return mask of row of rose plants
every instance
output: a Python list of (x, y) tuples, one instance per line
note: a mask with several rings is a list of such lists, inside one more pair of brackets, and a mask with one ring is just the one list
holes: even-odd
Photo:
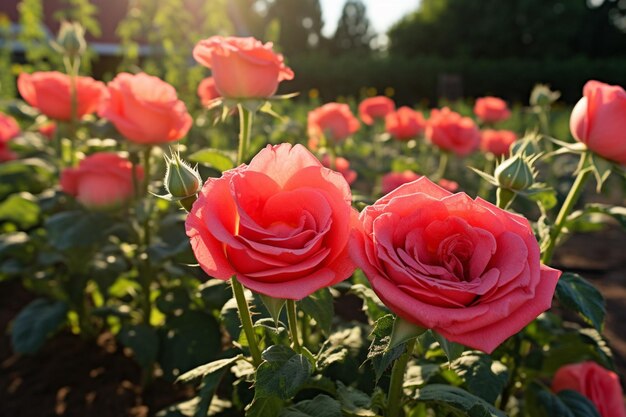
[[(22, 119), (33, 121), (24, 133), (10, 116), (2, 116), (1, 217), (4, 233), (0, 247), (3, 277), (20, 277), (28, 288), (43, 296), (20, 312), (11, 328), (15, 351), (34, 354), (53, 333), (66, 326), (87, 339), (110, 330), (143, 367), (146, 384), (157, 375), (199, 385), (198, 397), (163, 411), (161, 415), (335, 416), (544, 415), (623, 417), (626, 413), (610, 349), (601, 334), (605, 312), (600, 292), (580, 276), (550, 268), (555, 247), (568, 232), (599, 227), (598, 214), (626, 223), (625, 208), (579, 202), (588, 179), (595, 176), (598, 192), (613, 172), (623, 173), (626, 156), (623, 118), (626, 94), (622, 88), (590, 81), (570, 117), (575, 143), (549, 137), (549, 110), (558, 95), (539, 86), (530, 98), (540, 129), (520, 135), (496, 127), (512, 115), (505, 102), (492, 96), (475, 101), (475, 120), (445, 107), (424, 114), (380, 96), (361, 101), (357, 117), (346, 103), (329, 103), (308, 111), (306, 148), (290, 129), (291, 95), (275, 96), (279, 83), (295, 77), (280, 55), (256, 39), (213, 37), (198, 43), (192, 56), (212, 73), (197, 89), (206, 108), (194, 120), (172, 86), (152, 75), (120, 73), (107, 84), (79, 75), (83, 44), (78, 27), (64, 26), (58, 42), (67, 71), (21, 74), (17, 85), (23, 101), (11, 109)], [(213, 150), (191, 137), (194, 129), (226, 132), (233, 146)], [(579, 159), (576, 169), (564, 172), (559, 160)], [(481, 168), (452, 177), (471, 160)], [(578, 322), (563, 319), (568, 309), (581, 316)], [(238, 141), (228, 124), (239, 119)], [(184, 161), (182, 156), (201, 164), (200, 171)], [(227, 126), (210, 126), (211, 118)], [(559, 309), (549, 312), (556, 297)], [(564, 197), (556, 191), (565, 182)]]

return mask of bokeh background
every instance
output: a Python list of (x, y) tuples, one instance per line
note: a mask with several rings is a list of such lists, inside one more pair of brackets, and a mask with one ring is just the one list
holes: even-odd
[[(195, 87), (206, 71), (193, 63), (190, 52), (197, 40), (216, 34), (250, 36), (275, 43), (297, 75), (294, 81), (283, 85), (284, 91), (298, 91), (328, 100), (343, 96), (389, 95), (402, 104), (422, 103), (435, 106), (438, 100), (494, 94), (511, 101), (525, 102), (533, 85), (538, 82), (547, 83), (561, 92), (564, 102), (576, 102), (585, 81), (593, 77), (609, 83), (626, 85), (626, 0), (614, 0), (318, 0), (3, 0), (0, 4), (0, 95), (14, 97), (14, 78), (26, 65), (48, 70), (61, 65), (48, 44), (62, 19), (78, 20), (87, 28), (91, 43), (90, 62), (82, 68), (107, 81), (119, 70), (132, 70), (137, 66), (172, 83), (186, 100), (195, 100)], [(14, 55), (13, 61), (4, 58)]]

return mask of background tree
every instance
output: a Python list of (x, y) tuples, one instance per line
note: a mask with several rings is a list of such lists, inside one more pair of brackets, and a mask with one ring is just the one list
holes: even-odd
[(358, 52), (370, 51), (370, 43), (374, 35), (367, 14), (366, 6), (359, 0), (347, 0), (345, 4), (335, 33), (332, 39), (332, 52), (339, 53), (347, 51)]
[(318, 49), (323, 43), (322, 28), (324, 24), (322, 17), (322, 12), (319, 0), (272, 0), (267, 2), (267, 12), (266, 19), (269, 23), (275, 21), (278, 25), (278, 34), (277, 41), (282, 53), (288, 56), (299, 54)]

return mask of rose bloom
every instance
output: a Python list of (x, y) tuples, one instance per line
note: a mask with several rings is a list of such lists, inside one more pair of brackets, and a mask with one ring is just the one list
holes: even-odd
[(21, 130), (16, 120), (12, 117), (0, 112), (0, 162), (4, 162), (16, 159), (17, 155), (9, 149), (8, 144), (9, 141), (20, 134)]
[[(60, 72), (53, 71), (49, 72), (36, 72), (31, 74), (21, 73), (18, 79), (18, 89), (25, 102), (38, 109), (42, 113), (51, 118), (62, 121), (70, 121), (72, 116), (72, 102), (69, 76)], [(106, 95), (106, 89), (103, 83), (90, 77), (78, 76), (76, 80), (77, 102), (77, 115), (79, 119), (88, 114), (95, 113), (101, 101)]]
[(583, 363), (567, 365), (560, 368), (554, 376), (552, 384), (552, 390), (557, 393), (563, 390), (574, 390), (586, 397), (595, 405), (602, 417), (626, 417), (626, 410), (624, 405), (622, 388), (621, 388), (618, 375), (602, 367), (594, 362), (589, 361)]
[(481, 139), (480, 148), (485, 152), (489, 152), (497, 157), (507, 155), (509, 154), (511, 145), (518, 139), (514, 132), (507, 130), (498, 130), (486, 129), (481, 132)]
[(141, 73), (137, 74), (119, 73), (108, 85), (109, 96), (102, 104), (99, 110), (99, 115), (111, 121), (122, 135), (129, 140), (138, 144), (160, 144), (179, 140), (186, 135), (192, 124), (192, 119), (188, 112), (184, 103), (178, 99), (175, 89), (169, 84), (156, 77)]
[(213, 77), (208, 77), (203, 79), (199, 85), (197, 91), (198, 96), (201, 100), (202, 105), (206, 106), (210, 104), (213, 100), (220, 97), (220, 93), (216, 90), (215, 81)]
[(310, 149), (316, 149), (322, 136), (328, 140), (336, 143), (344, 140), (358, 130), (360, 126), (358, 119), (354, 116), (347, 104), (333, 103), (328, 103), (308, 113), (308, 123), (309, 145)]
[(487, 123), (492, 123), (505, 120), (509, 118), (511, 114), (506, 102), (500, 98), (487, 96), (489, 97), (477, 98), (474, 108), (474, 112), (478, 118)]
[[(383, 194), (387, 194), (404, 184), (412, 182), (422, 177), (421, 175), (409, 170), (406, 170), (402, 172), (393, 172), (383, 175), (381, 186)], [(454, 192), (458, 190), (459, 186), (457, 182), (441, 178), (438, 182), (438, 185), (451, 192)]]
[(426, 123), (421, 113), (405, 106), (398, 109), (398, 110), (387, 115), (385, 119), (386, 131), (392, 135), (395, 139), (405, 141), (415, 138), (424, 131)]
[[(114, 153), (100, 152), (91, 155), (82, 160), (76, 168), (67, 168), (62, 171), (60, 181), (62, 191), (73, 196), (81, 203), (87, 207), (95, 209), (110, 209), (119, 207), (132, 198), (134, 193), (133, 182), (133, 168), (130, 161)], [(144, 175), (142, 167), (136, 166), (136, 181), (142, 181)]]
[(579, 141), (585, 144), (589, 149), (605, 158), (616, 162), (622, 165), (626, 165), (626, 105), (626, 93), (622, 87), (609, 85), (596, 81), (588, 81), (583, 90), (584, 97), (579, 100), (572, 112), (570, 120), (570, 128), (573, 136)]
[(473, 200), (464, 193), (452, 194), (423, 177), (398, 188), (363, 210), (360, 215), (361, 230), (355, 232), (350, 251), (356, 265), (362, 269), (374, 290), (385, 304), (400, 317), (421, 327), (432, 329), (451, 341), (490, 353), (507, 338), (518, 332), (550, 306), (560, 272), (540, 264), (540, 249), (529, 223), (524, 217), (507, 212), (480, 198)]
[(434, 108), (427, 123), (426, 132), (426, 137), (434, 144), (444, 151), (449, 151), (453, 152), (459, 156), (465, 156), (477, 149), (480, 143), (480, 132), (472, 119), (467, 117), (463, 117), (459, 114), (450, 110), (447, 106), (439, 110)]
[(321, 160), (322, 164), (327, 168), (333, 169), (338, 172), (342, 174), (348, 184), (350, 185), (356, 180), (357, 176), (356, 171), (350, 169), (350, 164), (348, 160), (342, 157), (335, 157), (334, 162), (334, 169), (331, 165), (331, 155), (325, 154)]
[(228, 37), (214, 36), (198, 43), (193, 50), (193, 55), (197, 62), (211, 69), (217, 91), (224, 97), (233, 99), (266, 98), (273, 96), (277, 90), (279, 82), (293, 79), (294, 75), (292, 70), (284, 64), (284, 56), (273, 51), (271, 42), (265, 44), (254, 38)]
[(259, 293), (282, 299), (301, 299), (320, 289), (343, 281), (353, 273), (354, 266), (348, 254), (347, 245), (351, 229), (355, 225), (357, 213), (351, 206), (350, 188), (342, 175), (327, 168), (301, 145), (282, 144), (275, 146), (269, 145), (255, 156), (249, 164), (224, 172), (221, 178), (208, 178), (186, 221), (186, 228), (195, 256), (203, 270), (211, 276), (225, 281), (235, 274), (239, 281), (248, 288)]
[(395, 110), (395, 103), (390, 98), (383, 96), (377, 96), (364, 99), (359, 105), (358, 112), (359, 110), (359, 116), (365, 125), (372, 125), (376, 119), (384, 119), (387, 115)]

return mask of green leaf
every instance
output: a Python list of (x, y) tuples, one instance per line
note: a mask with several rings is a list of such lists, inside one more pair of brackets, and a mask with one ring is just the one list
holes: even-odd
[(298, 304), (299, 306), (306, 314), (315, 319), (323, 333), (327, 336), (330, 332), (334, 312), (333, 297), (328, 288), (324, 288), (303, 299)]
[(401, 344), (403, 344), (415, 338), (424, 333), (427, 329), (416, 325), (398, 316), (397, 316), (394, 321), (393, 327), (388, 348), (391, 349)]
[(5, 198), (10, 194), (22, 191), (27, 191), (34, 194), (38, 194), (53, 184), (54, 172), (54, 167), (43, 160), (32, 158), (10, 161), (0, 164), (0, 200)]
[(591, 213), (600, 213), (611, 217), (620, 223), (622, 228), (626, 229), (626, 207), (614, 206), (607, 205), (601, 204), (589, 204), (585, 206), (584, 212)]
[(219, 318), (220, 316), (223, 324), (227, 331), (230, 335), (233, 340), (238, 340), (240, 336), (241, 332), (241, 326), (240, 321), (238, 313), (237, 303), (235, 299), (231, 298), (224, 304), (220, 312)]
[(269, 397), (255, 398), (246, 408), (245, 411), (245, 417), (261, 417), (278, 416), (280, 412), (283, 408), (283, 401), (282, 399), (273, 396)]
[(557, 396), (571, 411), (574, 417), (601, 417), (595, 405), (587, 398), (575, 391), (571, 390), (565, 390), (558, 393)]
[(605, 301), (601, 293), (590, 283), (579, 275), (572, 273), (564, 273), (558, 281), (556, 289), (556, 297), (563, 306), (576, 312), (588, 323), (592, 325), (598, 332), (602, 331), (606, 311), (605, 306)]
[(506, 414), (484, 400), (460, 388), (447, 385), (437, 384), (431, 384), (417, 390), (414, 399), (421, 402), (426, 402), (439, 404), (464, 413), (469, 417), (506, 417)]
[(501, 393), (508, 380), (508, 373), (506, 367), (499, 362), (494, 362), (490, 356), (480, 352), (473, 351), (471, 352), (465, 352), (462, 356), (451, 363), (451, 369), (455, 371), (463, 380), (469, 392), (480, 397), (488, 402), (493, 404)]
[(287, 300), (271, 297), (263, 294), (259, 294), (262, 301), (274, 321), (276, 327), (278, 327), (280, 319), (280, 314)]
[(189, 160), (193, 161), (217, 170), (221, 172), (234, 168), (234, 164), (232, 159), (225, 152), (215, 149), (204, 149), (193, 153), (189, 156)]
[(577, 392), (569, 390), (561, 391), (556, 395), (533, 381), (529, 386), (526, 392), (526, 407), (529, 415), (540, 417), (600, 417), (598, 410), (589, 400)]
[(177, 378), (176, 382), (190, 382), (198, 378), (206, 376), (219, 371), (228, 367), (232, 365), (238, 361), (244, 359), (244, 355), (238, 355), (234, 357), (221, 359), (202, 365), (191, 370), (182, 375)]
[(430, 331), (439, 344), (445, 353), (449, 361), (451, 362), (460, 357), (466, 348), (462, 345), (449, 341), (445, 338), (436, 332), (434, 331)]
[(156, 330), (152, 327), (146, 324), (140, 324), (136, 325), (123, 325), (117, 337), (120, 343), (132, 350), (134, 357), (138, 364), (144, 368), (149, 368), (156, 360), (158, 352), (159, 340)]
[(164, 326), (159, 329), (160, 344), (159, 361), (165, 377), (170, 380), (175, 379), (178, 375), (215, 359), (221, 349), (221, 336), (218, 324), (212, 315), (196, 311), (187, 311), (179, 316), (170, 316)]
[(373, 417), (377, 415), (372, 409), (372, 401), (369, 395), (355, 388), (345, 386), (341, 381), (337, 381), (337, 395), (341, 404), (342, 410), (351, 416), (368, 417)]
[(15, 224), (22, 230), (28, 229), (38, 224), (40, 216), (40, 208), (29, 193), (20, 193), (18, 194), (14, 194), (9, 197), (0, 204), (0, 222), (7, 221)]
[(61, 325), (65, 323), (68, 307), (66, 303), (62, 301), (56, 301), (40, 298), (33, 301), (24, 308), (16, 317), (13, 323), (11, 337), (13, 348), (16, 352), (24, 354), (34, 354), (42, 347), (48, 337), (58, 330)]
[(285, 409), (280, 413), (279, 417), (341, 417), (342, 415), (340, 403), (336, 400), (324, 394), (320, 394), (312, 399), (299, 402), (290, 407)]
[(363, 309), (371, 320), (375, 321), (389, 313), (389, 311), (373, 290), (362, 284), (355, 284), (350, 289), (350, 293), (353, 293), (364, 301)]
[(255, 398), (271, 397), (274, 396), (286, 400), (291, 398), (296, 394), (309, 378), (312, 372), (311, 362), (302, 355), (283, 345), (274, 345), (265, 350), (262, 354), (264, 361), (258, 368), (256, 374), (256, 385)]
[(388, 349), (394, 322), (394, 316), (391, 314), (387, 314), (376, 321), (372, 332), (374, 339), (369, 347), (367, 360), (371, 362), (375, 372), (376, 378), (377, 382), (393, 362), (403, 354), (406, 346), (402, 343), (390, 349)]
[(533, 201), (537, 202), (544, 210), (548, 210), (556, 206), (558, 202), (556, 192), (553, 188), (549, 187), (542, 183), (534, 183), (530, 188), (525, 191), (518, 193), (523, 195)]
[(105, 239), (109, 234), (109, 229), (112, 225), (111, 220), (106, 216), (101, 213), (92, 213), (79, 210), (74, 211), (62, 212), (49, 217), (45, 223), (46, 228), (50, 242), (54, 247), (60, 250), (66, 250), (74, 248), (80, 248), (97, 244)]

